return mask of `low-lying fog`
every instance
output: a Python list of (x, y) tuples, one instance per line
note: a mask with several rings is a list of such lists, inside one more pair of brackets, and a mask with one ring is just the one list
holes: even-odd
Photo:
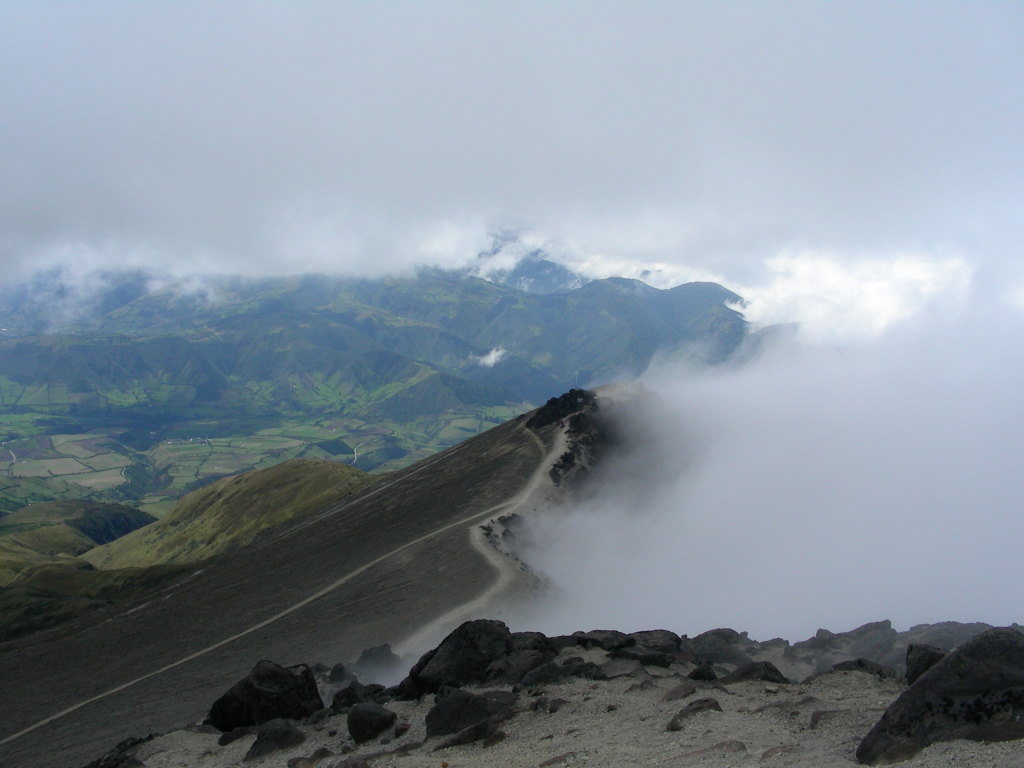
[(901, 630), (917, 623), (953, 620), (1005, 624), (1024, 619), (1019, 592), (1024, 579), (1022, 543), (1024, 337), (1021, 313), (988, 308), (950, 322), (894, 332), (870, 345), (841, 349), (810, 348), (792, 341), (776, 345), (745, 366), (697, 374), (679, 361), (661, 360), (641, 379), (639, 399), (609, 392), (606, 411), (616, 413), (631, 446), (607, 462), (588, 498), (572, 508), (534, 520), (524, 558), (551, 581), (547, 597), (511, 622), (514, 627), (554, 633), (601, 627), (631, 630), (662, 627), (690, 635), (722, 625), (749, 631), (753, 638), (803, 640), (820, 627), (842, 632), (874, 619), (890, 618)]

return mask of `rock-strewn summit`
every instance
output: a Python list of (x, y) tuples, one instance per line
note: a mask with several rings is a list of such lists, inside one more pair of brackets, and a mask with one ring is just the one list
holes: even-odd
[[(791, 649), (799, 645), (802, 662), (820, 668), (829, 665), (831, 650), (777, 641), (757, 643), (732, 630), (718, 629), (690, 638), (660, 629), (632, 633), (601, 630), (549, 637), (537, 632), (512, 632), (500, 621), (474, 620), (462, 624), (412, 666), (405, 678), (394, 687), (336, 680), (338, 667), (316, 666), (319, 698), (305, 666), (287, 670), (265, 661), (213, 703), (206, 724), (144, 740), (130, 740), (87, 768), (157, 768), (185, 764), (199, 768), (223, 768), (241, 759), (255, 765), (287, 765), (291, 768), (352, 768), (369, 765), (433, 766), (440, 765), (529, 766), (564, 765), (748, 765), (752, 758), (771, 765), (852, 765), (854, 744), (870, 729), (855, 755), (867, 764), (907, 759), (933, 743), (966, 738), (982, 741), (1022, 738), (1020, 689), (1024, 673), (1024, 635), (1013, 629), (988, 629), (934, 663), (909, 687), (901, 674), (870, 659), (849, 659), (801, 680), (787, 677), (769, 657), (793, 673)], [(972, 763), (979, 756), (1001, 761), (1005, 748), (958, 744), (922, 756), (914, 765), (941, 766)], [(884, 621), (832, 636), (831, 652), (846, 644), (894, 636), (899, 644), (911, 633), (897, 633)], [(915, 634), (972, 633), (977, 626), (915, 627)], [(246, 716), (229, 722), (220, 717), (228, 706)], [(320, 700), (333, 702), (329, 708), (309, 712)], [(876, 726), (871, 725), (887, 702), (892, 702)], [(300, 697), (306, 709), (294, 710)]]

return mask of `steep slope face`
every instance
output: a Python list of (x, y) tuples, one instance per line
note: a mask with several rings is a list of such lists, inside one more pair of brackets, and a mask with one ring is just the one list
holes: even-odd
[[(549, 469), (561, 451), (562, 421), (529, 430), (525, 415), (361, 489), (327, 509), (269, 532), (248, 547), (188, 571), (184, 578), (134, 604), (101, 610), (32, 637), (0, 644), (0, 709), (5, 713), (0, 741), (0, 763), (47, 768), (85, 762), (131, 733), (159, 732), (202, 717), (211, 700), (257, 659), (272, 658), (287, 663), (316, 659), (328, 662), (357, 656), (360, 650), (383, 641), (398, 642), (443, 614), (480, 596), (499, 576), (487, 556), (469, 544), (470, 529), (503, 511), (514, 512), (538, 483), (550, 489)], [(39, 679), (61, 680), (59, 700)]]
[(262, 532), (292, 520), (300, 519), (334, 503), (373, 478), (355, 467), (322, 460), (292, 459), (266, 469), (225, 478), (185, 496), (168, 516), (117, 540), (83, 553), (82, 559), (102, 569), (151, 566), (157, 564), (197, 562), (249, 544)]

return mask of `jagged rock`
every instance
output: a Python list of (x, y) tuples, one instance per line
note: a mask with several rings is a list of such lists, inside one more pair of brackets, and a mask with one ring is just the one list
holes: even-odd
[(393, 651), (389, 643), (364, 649), (360, 654), (354, 665), (360, 678), (366, 680), (380, 679), (389, 676), (401, 666), (401, 660)]
[(362, 702), (354, 705), (348, 712), (346, 722), (350, 735), (356, 743), (362, 743), (374, 738), (390, 727), (397, 719), (396, 713), (374, 702)]
[(911, 644), (907, 646), (906, 661), (906, 681), (908, 685), (913, 684), (925, 672), (947, 655), (947, 651), (925, 644)]
[(332, 683), (338, 683), (347, 681), (353, 679), (352, 675), (344, 664), (338, 663), (332, 666), (328, 674), (328, 681)]
[(527, 428), (536, 430), (553, 423), (589, 405), (596, 406), (598, 397), (591, 391), (580, 389), (572, 389), (558, 397), (550, 399), (534, 413), (526, 423)]
[(651, 651), (672, 655), (678, 653), (681, 648), (681, 637), (670, 630), (658, 629), (656, 630), (647, 630), (630, 633), (627, 637), (631, 640), (634, 646)]
[(839, 672), (846, 671), (857, 671), (871, 674), (881, 679), (898, 679), (900, 676), (898, 672), (892, 668), (882, 665), (870, 660), (861, 658), (844, 661), (833, 665), (833, 671)]
[(209, 715), (205, 722), (225, 732), (241, 726), (258, 725), (277, 718), (302, 719), (324, 707), (310, 668), (305, 665), (285, 668), (273, 662), (264, 660), (257, 663), (248, 676), (234, 685), (212, 705)]
[(571, 657), (561, 662), (551, 661), (529, 671), (521, 678), (520, 683), (527, 687), (556, 683), (571, 677), (581, 677), (596, 680), (605, 679), (605, 675), (597, 665), (592, 662), (586, 662), (578, 657)]
[(551, 640), (542, 633), (532, 632), (515, 632), (511, 635), (513, 652), (528, 651), (536, 651), (553, 656), (557, 655), (560, 649), (556, 649)]
[(712, 663), (708, 662), (703, 662), (690, 672), (687, 677), (692, 680), (705, 681), (716, 681), (718, 677), (714, 670)]
[(697, 687), (689, 683), (680, 683), (668, 691), (662, 698), (663, 702), (677, 701), (692, 695), (697, 691)]
[(144, 743), (153, 739), (154, 733), (144, 738), (135, 737), (126, 739), (115, 746), (113, 750), (85, 766), (83, 768), (138, 768), (144, 765), (135, 755), (135, 748)]
[(277, 718), (268, 721), (260, 725), (256, 739), (242, 760), (247, 762), (279, 750), (295, 746), (302, 743), (305, 739), (305, 734), (285, 719)]
[(445, 692), (444, 697), (429, 710), (426, 716), (426, 732), (428, 737), (453, 734), (482, 722), (502, 722), (512, 716), (516, 700), (515, 694), (505, 691), (490, 691), (479, 694), (475, 694), (459, 689), (453, 689)]
[(487, 681), (514, 683), (519, 681), (528, 672), (554, 659), (555, 653), (531, 649), (523, 649), (512, 653), (491, 663), (486, 670), (485, 677)]
[(721, 683), (734, 683), (744, 681), (762, 681), (783, 684), (791, 682), (770, 662), (760, 661), (747, 664), (721, 678)]
[(740, 666), (748, 664), (753, 660), (739, 646), (751, 644), (745, 633), (741, 634), (729, 628), (720, 628), (705, 632), (689, 640), (684, 650), (688, 650), (694, 657), (702, 662), (729, 664)]
[(334, 713), (344, 713), (357, 704), (365, 702), (370, 702), (381, 704), (389, 700), (389, 692), (382, 685), (376, 684), (363, 685), (357, 681), (353, 681), (335, 693), (332, 701), (331, 708)]
[(628, 659), (615, 658), (610, 661), (603, 664), (599, 667), (605, 678), (610, 680), (621, 677), (645, 677), (649, 676), (647, 672), (639, 661)]
[(572, 636), (576, 639), (576, 643), (582, 647), (588, 649), (596, 647), (610, 652), (632, 644), (633, 640), (623, 632), (615, 630), (593, 630), (586, 632), (575, 632)]
[(710, 711), (723, 711), (720, 705), (715, 698), (707, 697), (695, 700), (679, 711), (670, 721), (666, 727), (667, 731), (677, 731), (681, 730), (686, 720), (701, 712)]
[(629, 660), (648, 666), (655, 666), (665, 668), (669, 667), (677, 658), (677, 654), (664, 652), (636, 645), (616, 649), (609, 654), (615, 658)]
[(474, 620), (463, 624), (451, 633), (433, 650), (426, 653), (409, 672), (409, 685), (400, 685), (404, 697), (414, 691), (417, 696), (435, 692), (443, 685), (461, 686), (473, 682), (484, 682), (489, 665), (511, 653), (513, 646), (511, 634), (503, 622), (492, 620)]
[(961, 738), (982, 741), (993, 741), (1024, 738), (1024, 635), (1012, 629), (994, 629), (981, 634), (946, 656), (920, 677), (891, 705), (859, 745), (856, 755), (860, 762), (871, 764), (907, 759), (929, 744), (945, 740)]
[(578, 645), (578, 639), (573, 635), (560, 635), (556, 636), (548, 637), (548, 641), (557, 654), (566, 648), (572, 647)]

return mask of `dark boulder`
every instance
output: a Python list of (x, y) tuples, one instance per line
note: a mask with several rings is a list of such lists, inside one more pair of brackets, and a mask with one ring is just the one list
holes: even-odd
[(723, 711), (720, 705), (715, 698), (707, 697), (695, 700), (679, 711), (670, 721), (666, 727), (667, 731), (677, 731), (682, 730), (685, 721), (702, 712), (713, 711)]
[(334, 713), (344, 713), (357, 704), (367, 702), (382, 704), (389, 699), (389, 691), (379, 684), (364, 685), (356, 681), (352, 681), (346, 686), (335, 693), (332, 701), (331, 708)]
[(310, 668), (305, 665), (285, 668), (273, 662), (264, 660), (257, 663), (248, 676), (234, 685), (212, 705), (209, 715), (205, 722), (224, 732), (241, 726), (258, 725), (277, 718), (302, 719), (323, 708), (323, 704)]
[(362, 702), (354, 705), (347, 714), (347, 725), (350, 735), (356, 743), (363, 743), (376, 737), (394, 724), (397, 719), (396, 713), (376, 703), (370, 702)]
[(443, 685), (460, 686), (474, 682), (483, 682), (486, 678), (488, 666), (512, 652), (513, 644), (511, 633), (503, 622), (492, 620), (474, 620), (463, 624), (451, 633), (433, 650), (424, 655), (410, 671), (408, 677), (409, 685), (401, 684), (400, 688), (407, 694), (414, 691), (418, 695), (435, 692)]
[(694, 684), (684, 682), (678, 684), (665, 693), (662, 699), (663, 702), (668, 702), (680, 700), (688, 697), (696, 693), (697, 688)]
[(610, 655), (614, 658), (634, 661), (646, 666), (655, 666), (665, 668), (669, 667), (677, 658), (677, 654), (664, 652), (639, 646), (630, 646), (613, 650)]
[(520, 680), (520, 684), (527, 687), (532, 687), (560, 682), (573, 677), (578, 677), (595, 680), (602, 680), (607, 679), (600, 668), (592, 662), (586, 662), (578, 657), (570, 657), (561, 662), (555, 661), (548, 662), (527, 672)]
[(935, 742), (953, 739), (995, 741), (1024, 738), (1024, 635), (1012, 629), (993, 629), (974, 638), (939, 661), (915, 681), (887, 710), (859, 745), (856, 755), (860, 762), (870, 764), (899, 761), (911, 757), (921, 749)]
[[(480, 723), (497, 723), (508, 719), (513, 713), (517, 695), (507, 691), (491, 691), (475, 694), (459, 689), (450, 689), (426, 714), (426, 733), (428, 737), (455, 734)], [(487, 734), (485, 730), (480, 737)]]
[(402, 664), (401, 659), (393, 651), (389, 643), (384, 644), (363, 650), (354, 665), (360, 679), (365, 680), (372, 680), (392, 677)]
[(490, 682), (516, 683), (528, 672), (554, 659), (554, 653), (531, 649), (517, 650), (491, 663), (487, 669), (485, 677)]
[(704, 661), (688, 674), (688, 679), (700, 681), (716, 681), (718, 677), (711, 662)]
[(751, 644), (745, 633), (741, 634), (729, 628), (720, 628), (705, 632), (687, 641), (684, 647), (696, 658), (703, 662), (730, 664), (740, 666), (751, 663), (752, 658), (743, 650)]
[(855, 671), (862, 672), (873, 675), (881, 679), (897, 679), (901, 676), (895, 669), (864, 658), (859, 658), (851, 660), (844, 661), (833, 665), (833, 671), (839, 672), (846, 671)]
[(302, 743), (305, 739), (305, 734), (291, 723), (286, 720), (278, 718), (266, 722), (260, 725), (256, 739), (242, 760), (247, 762), (279, 750), (295, 746)]
[(511, 634), (512, 642), (512, 651), (516, 652), (528, 650), (536, 651), (553, 656), (557, 655), (560, 649), (555, 647), (551, 640), (542, 633), (538, 632), (516, 632)]
[(597, 395), (592, 391), (574, 388), (556, 398), (551, 398), (542, 406), (536, 410), (526, 423), (527, 428), (534, 430), (540, 429), (578, 411), (587, 406), (597, 407)]
[(135, 755), (136, 748), (140, 745), (153, 739), (156, 734), (152, 734), (145, 738), (130, 737), (119, 743), (108, 753), (84, 766), (84, 768), (138, 768), (144, 765)]
[(786, 684), (790, 682), (771, 662), (761, 661), (747, 664), (721, 678), (720, 683), (734, 683), (744, 681), (762, 681), (781, 684)]
[(906, 659), (906, 681), (908, 685), (913, 684), (920, 676), (948, 654), (948, 652), (930, 645), (922, 644), (911, 644), (907, 646)]
[(332, 683), (339, 683), (348, 681), (354, 679), (351, 673), (344, 664), (338, 663), (331, 667), (328, 674), (328, 681)]
[(631, 633), (627, 636), (633, 646), (650, 651), (671, 655), (678, 653), (681, 647), (681, 637), (675, 633), (664, 629), (660, 630), (647, 630)]
[(588, 649), (597, 647), (610, 652), (633, 644), (633, 640), (623, 632), (615, 630), (593, 630), (586, 632), (575, 632), (572, 636), (581, 647)]

